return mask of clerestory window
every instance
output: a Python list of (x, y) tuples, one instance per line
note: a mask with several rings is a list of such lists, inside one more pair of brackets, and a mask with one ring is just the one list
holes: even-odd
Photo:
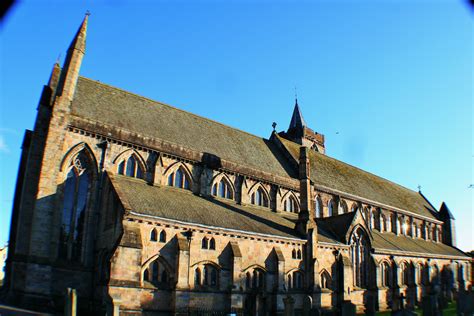
[(134, 155), (132, 155), (128, 157), (128, 158), (121, 161), (118, 166), (118, 172), (119, 174), (137, 178), (143, 178), (143, 172), (142, 168), (137, 159)]

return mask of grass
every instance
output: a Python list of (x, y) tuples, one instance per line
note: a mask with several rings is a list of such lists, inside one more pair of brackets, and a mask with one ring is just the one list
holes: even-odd
[[(443, 316), (452, 316), (456, 315), (456, 303), (454, 302), (448, 303), (448, 306), (444, 309), (443, 310)], [(391, 315), (391, 311), (383, 311), (385, 312), (380, 312), (376, 313), (376, 315), (381, 316), (386, 316)], [(414, 311), (417, 315), (422, 316), (422, 310), (421, 308), (418, 308)]]

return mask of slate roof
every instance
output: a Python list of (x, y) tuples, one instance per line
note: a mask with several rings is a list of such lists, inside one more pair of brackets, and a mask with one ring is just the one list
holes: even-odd
[[(382, 233), (374, 229), (370, 231), (373, 238), (372, 241), (372, 247), (377, 251), (399, 251), (419, 254), (424, 256), (427, 254), (465, 257), (466, 255), (461, 251), (456, 248), (440, 243), (401, 235), (398, 236), (393, 233)], [(336, 242), (345, 243), (344, 238), (350, 228), (355, 216), (356, 212), (350, 212), (348, 213), (320, 219), (317, 219), (318, 229), (330, 233), (329, 237), (333, 239)]]
[(72, 104), (72, 114), (85, 119), (113, 126), (145, 136), (166, 141), (198, 152), (216, 155), (220, 158), (240, 165), (279, 176), (291, 178), (297, 175), (284, 160), (279, 160), (278, 148), (270, 141), (222, 124), (144, 97), (85, 78), (80, 76)]
[(444, 255), (453, 256), (466, 257), (466, 254), (456, 248), (446, 245), (442, 243), (404, 236), (398, 236), (392, 233), (381, 233), (375, 230), (371, 230), (374, 240), (372, 246), (377, 250), (392, 250), (406, 252), (418, 253), (421, 255), (431, 254), (432, 255)]
[[(408, 211), (434, 219), (437, 218), (432, 214), (437, 211), (434, 210), (430, 203), (425, 199), (419, 193), (404, 187), (385, 179), (315, 151), (310, 151), (311, 175), (311, 179), (315, 184), (364, 198), (404, 210)], [(285, 139), (275, 134), (295, 160), (299, 161), (299, 151), (300, 145)]]
[(292, 238), (300, 238), (294, 229), (296, 217), (287, 216), (273, 212), (271, 210), (258, 207), (243, 206), (229, 200), (200, 197), (187, 190), (164, 186), (154, 186), (147, 184), (144, 180), (118, 175), (108, 174), (113, 186), (126, 210), (145, 215), (149, 215), (183, 222), (243, 231), (248, 232)]

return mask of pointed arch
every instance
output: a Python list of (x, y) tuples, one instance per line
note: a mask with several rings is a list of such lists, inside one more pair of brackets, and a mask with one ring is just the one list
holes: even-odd
[(78, 154), (82, 152), (87, 156), (91, 164), (91, 169), (94, 165), (93, 171), (95, 176), (98, 172), (98, 163), (96, 158), (92, 150), (88, 144), (84, 142), (81, 142), (71, 147), (63, 157), (60, 164), (60, 172), (67, 172), (71, 164), (71, 160)]
[(262, 184), (261, 183), (257, 183), (252, 186), (252, 187), (249, 192), (249, 194), (251, 198), (251, 204), (257, 205), (258, 206), (269, 207), (270, 201), (269, 194)]
[(213, 180), (211, 189), (212, 187), (211, 193), (213, 196), (217, 196), (222, 198), (233, 199), (234, 199), (235, 193), (235, 188), (232, 182), (228, 176), (224, 173), (219, 173), (221, 174), (216, 175)]
[(63, 170), (60, 174), (62, 183), (58, 188), (59, 194), (62, 198), (62, 209), (59, 236), (58, 249), (58, 256), (64, 259), (78, 261), (82, 260), (82, 254), (84, 249), (83, 244), (86, 234), (87, 227), (86, 223), (87, 213), (90, 207), (92, 196), (91, 192), (93, 184), (97, 176), (97, 167), (94, 155), (86, 143), (80, 143), (72, 148), (66, 155), (62, 162), (68, 164), (60, 166)]
[(154, 228), (153, 228), (150, 233), (150, 241), (157, 241), (157, 230)]
[(241, 271), (245, 272), (249, 270), (256, 269), (260, 269), (264, 271), (264, 272), (268, 272), (266, 268), (258, 264), (252, 264), (248, 266)]
[(284, 196), (282, 199), (284, 207), (284, 211), (294, 213), (298, 213), (300, 208), (300, 205), (298, 199), (293, 191), (288, 191)]
[(209, 242), (209, 249), (211, 250), (215, 250), (216, 248), (216, 243), (214, 238), (211, 238)]
[(166, 234), (165, 230), (162, 230), (160, 233), (159, 238), (159, 242), (164, 243), (166, 242)]
[(222, 268), (222, 266), (215, 262), (208, 260), (202, 260), (200, 261), (195, 263), (190, 266), (193, 268), (198, 266), (202, 266), (207, 264), (210, 265), (214, 266), (216, 269), (221, 270)]
[(321, 199), (319, 195), (317, 195), (315, 199), (315, 214), (316, 218), (322, 218), (323, 216), (323, 204)]
[(354, 202), (351, 207), (351, 212), (356, 212), (359, 208), (359, 204), (356, 202)]
[(326, 269), (322, 269), (319, 274), (320, 278), (320, 285), (322, 289), (332, 289), (332, 278), (330, 274)]
[(348, 213), (348, 209), (347, 202), (343, 199), (341, 199), (339, 205), (340, 203), (340, 210), (341, 212), (339, 213), (343, 214)]
[(192, 173), (187, 166), (183, 163), (178, 161), (168, 167), (164, 173), (166, 182), (167, 185), (185, 189), (190, 190), (192, 189), (193, 181)]
[(173, 270), (171, 266), (161, 254), (157, 254), (148, 259), (141, 267), (141, 282), (147, 281), (153, 283), (156, 287), (163, 288), (170, 288), (173, 283)]
[(328, 209), (328, 216), (333, 216), (337, 215), (337, 206), (333, 198), (330, 198), (327, 205)]
[(125, 175), (137, 178), (144, 178), (145, 173), (147, 169), (146, 168), (146, 163), (142, 156), (136, 150), (132, 149), (127, 149), (116, 156), (113, 162), (116, 167), (116, 171), (118, 174)]
[(354, 285), (359, 287), (364, 288), (368, 286), (369, 274), (369, 262), (370, 256), (369, 252), (371, 248), (370, 244), (369, 235), (367, 231), (360, 225), (356, 225), (353, 229), (349, 239), (350, 248), (350, 252), (353, 269), (353, 275)]
[(382, 286), (387, 287), (391, 287), (392, 285), (392, 268), (391, 263), (386, 260), (383, 260), (380, 265), (381, 273), (381, 280)]

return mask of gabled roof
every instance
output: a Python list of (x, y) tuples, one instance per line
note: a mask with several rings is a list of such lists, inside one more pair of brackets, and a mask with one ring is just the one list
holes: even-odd
[(240, 166), (247, 167), (281, 177), (294, 178), (296, 174), (286, 161), (279, 156), (277, 147), (270, 141), (225, 125), (170, 106), (80, 76), (72, 104), (72, 115), (97, 123), (119, 128), (142, 136), (160, 140), (173, 144), (180, 148), (190, 149), (200, 153), (214, 155), (221, 159), (232, 162)]
[(125, 176), (108, 174), (112, 184), (124, 208), (137, 214), (182, 222), (184, 224), (194, 224), (240, 231), (245, 232), (300, 239), (294, 229), (296, 217), (288, 217), (260, 207), (242, 206), (230, 200), (200, 197), (187, 190), (164, 186), (153, 186), (148, 184), (143, 180)]
[[(353, 195), (393, 207), (421, 215), (429, 218), (436, 219), (433, 213), (436, 212), (428, 201), (420, 194), (390, 181), (320, 153), (314, 151), (310, 151), (311, 175), (311, 179), (316, 185)], [(299, 151), (300, 145), (274, 134), (296, 161), (299, 159)]]
[(316, 218), (318, 229), (322, 228), (326, 231), (330, 231), (336, 240), (342, 243), (347, 244), (350, 238), (349, 233), (351, 233), (354, 227), (360, 224), (368, 234), (372, 240), (371, 230), (369, 229), (360, 209), (355, 212), (351, 212), (329, 217), (321, 218)]

